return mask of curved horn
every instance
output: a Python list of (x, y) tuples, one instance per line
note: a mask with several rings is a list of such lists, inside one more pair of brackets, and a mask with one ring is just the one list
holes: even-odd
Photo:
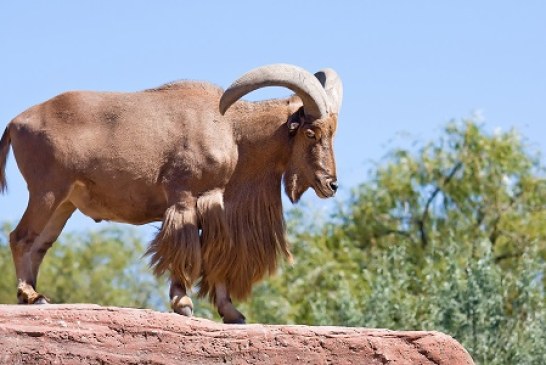
[(319, 119), (328, 113), (329, 99), (325, 91), (316, 77), (307, 71), (299, 67), (286, 64), (274, 64), (256, 68), (246, 73), (238, 79), (225, 91), (220, 100), (220, 111), (223, 115), (230, 106), (243, 96), (257, 89), (268, 86), (283, 86), (293, 91), (302, 99), (306, 114)]
[(330, 108), (333, 113), (338, 113), (341, 107), (343, 95), (343, 86), (341, 80), (339, 76), (334, 70), (330, 68), (326, 68), (321, 70), (314, 74), (317, 79), (318, 79), (325, 90), (329, 98), (329, 102)]

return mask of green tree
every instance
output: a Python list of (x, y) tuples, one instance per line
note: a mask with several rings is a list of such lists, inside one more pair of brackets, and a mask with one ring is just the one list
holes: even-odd
[(309, 212), (293, 211), (290, 223), (295, 264), (282, 266), (279, 274), (256, 288), (253, 299), (245, 305), (250, 318), (255, 321), (348, 325), (445, 331), (461, 341), (479, 364), (542, 364), (546, 354), (546, 299), (546, 183), (539, 159), (530, 153), (519, 135), (513, 131), (489, 135), (473, 121), (460, 123), (450, 123), (441, 138), (414, 151), (399, 149), (392, 151), (383, 162), (370, 171), (367, 181), (357, 188), (347, 203), (342, 204), (332, 217), (321, 223), (305, 224)]
[[(144, 247), (141, 239), (130, 229), (108, 228), (97, 232), (70, 233), (62, 235), (60, 239), (48, 252), (41, 267), (38, 286), (43, 289), (43, 293), (57, 303), (91, 303), (117, 306), (151, 308), (165, 310), (167, 291), (163, 282), (156, 279), (147, 268), (146, 263), (142, 258)], [(5, 224), (0, 234), (0, 270), (2, 274), (0, 282), (0, 303), (16, 303), (16, 281), (8, 241), (9, 225)]]

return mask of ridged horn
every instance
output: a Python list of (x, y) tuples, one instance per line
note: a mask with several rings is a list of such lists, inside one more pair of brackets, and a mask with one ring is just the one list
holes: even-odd
[(343, 86), (341, 80), (339, 76), (333, 69), (329, 68), (325, 68), (315, 73), (315, 77), (319, 80), (329, 98), (329, 104), (331, 112), (335, 113), (339, 113), (341, 107), (343, 96)]
[(305, 113), (315, 118), (321, 118), (327, 115), (329, 111), (329, 98), (319, 81), (315, 76), (302, 68), (293, 65), (285, 64), (273, 64), (256, 68), (246, 73), (238, 79), (225, 91), (220, 100), (220, 111), (222, 115), (226, 112), (229, 107), (243, 96), (257, 89), (269, 86), (280, 86), (285, 87), (293, 91), (302, 99)]

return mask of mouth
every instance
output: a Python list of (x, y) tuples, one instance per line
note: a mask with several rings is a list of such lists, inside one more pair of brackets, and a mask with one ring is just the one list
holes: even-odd
[(324, 178), (322, 179), (316, 178), (315, 183), (313, 187), (316, 193), (319, 198), (324, 199), (330, 198), (334, 196), (336, 192), (337, 191), (331, 188), (333, 179), (329, 178)]

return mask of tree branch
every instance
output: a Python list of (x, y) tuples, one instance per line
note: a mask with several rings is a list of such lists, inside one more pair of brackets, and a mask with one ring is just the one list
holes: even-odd
[(506, 259), (513, 258), (517, 258), (522, 256), (524, 252), (520, 251), (516, 251), (518, 252), (511, 252), (502, 254), (494, 258), (494, 262), (497, 263), (497, 264)]
[(422, 247), (426, 247), (428, 244), (428, 238), (426, 233), (425, 224), (431, 204), (441, 190), (441, 187), (446, 186), (451, 180), (457, 172), (463, 165), (463, 162), (458, 162), (452, 169), (448, 175), (444, 179), (440, 187), (438, 185), (425, 204), (425, 208), (422, 215), (420, 220), (417, 223), (419, 227)]

